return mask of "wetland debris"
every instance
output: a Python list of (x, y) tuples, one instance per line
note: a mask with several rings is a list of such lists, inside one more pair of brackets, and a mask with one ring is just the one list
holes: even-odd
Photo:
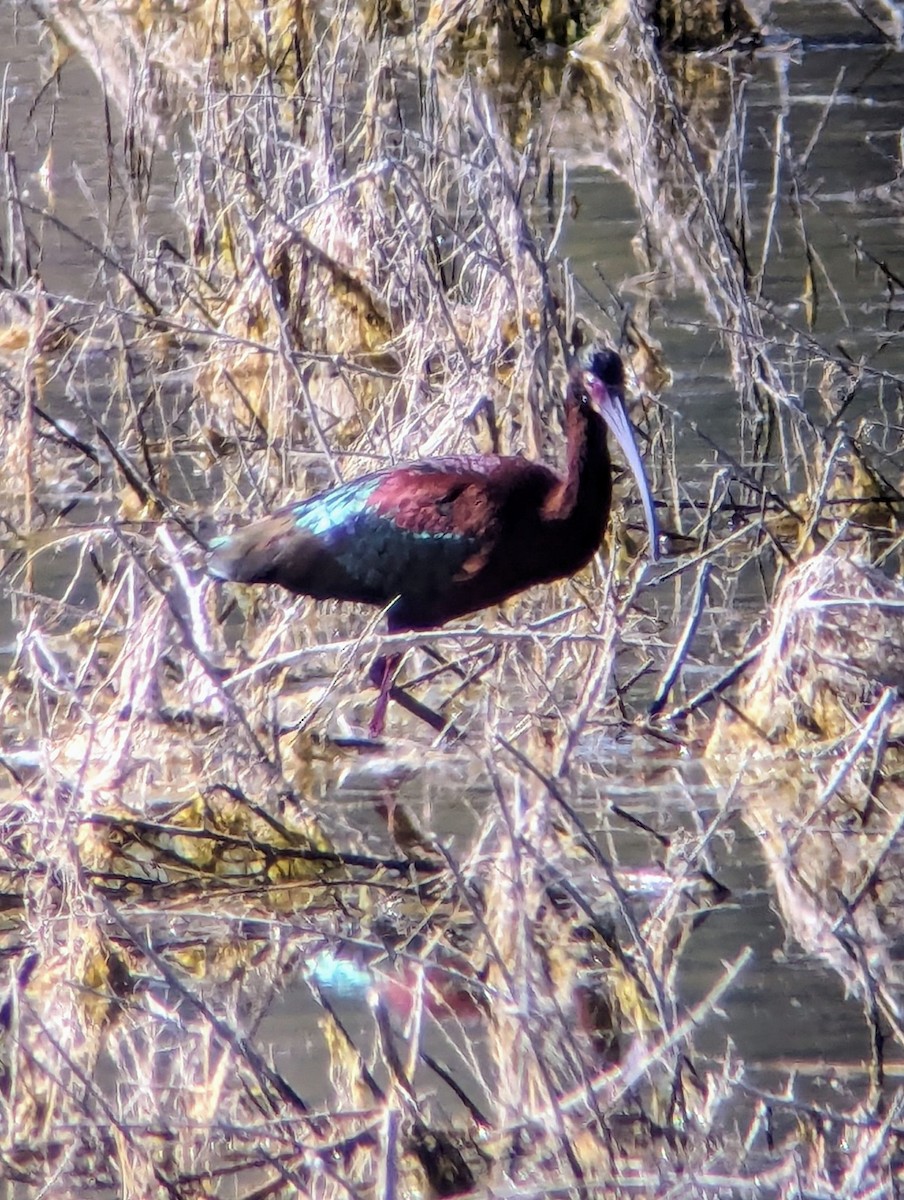
[(789, 750), (819, 752), (859, 736), (867, 722), (882, 718), (876, 725), (890, 743), (904, 735), (904, 583), (890, 578), (866, 560), (831, 547), (791, 570), (783, 581), (758, 658), (729, 707), (721, 709), (707, 744), (707, 757), (736, 763), (749, 755), (771, 757)]

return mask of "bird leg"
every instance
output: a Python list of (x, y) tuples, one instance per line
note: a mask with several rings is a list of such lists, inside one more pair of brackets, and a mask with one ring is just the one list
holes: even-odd
[(392, 681), (401, 659), (400, 654), (375, 658), (369, 672), (369, 680), (379, 691), (368, 731), (371, 738), (376, 738), (382, 735), (388, 703), (393, 686)]
[(402, 656), (395, 655), (377, 658), (369, 671), (370, 682), (380, 690), (369, 727), (369, 737), (376, 738), (381, 736), (385, 722), (386, 710), (390, 699), (415, 717), (423, 721), (435, 731), (457, 741), (462, 735), (457, 728), (439, 714), (413, 697), (403, 688), (394, 684), (393, 680)]

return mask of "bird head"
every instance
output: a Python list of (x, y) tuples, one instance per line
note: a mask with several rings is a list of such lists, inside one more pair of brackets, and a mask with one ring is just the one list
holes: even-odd
[(637, 483), (649, 532), (650, 556), (653, 561), (658, 560), (658, 524), (651, 494), (626, 408), (624, 395), (625, 379), (623, 363), (618, 353), (607, 347), (593, 346), (581, 361), (582, 381), (585, 394), (591, 405), (603, 419), (617, 441)]

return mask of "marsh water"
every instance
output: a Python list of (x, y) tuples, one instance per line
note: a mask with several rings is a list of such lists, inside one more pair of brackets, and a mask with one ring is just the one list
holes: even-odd
[[(902, 431), (884, 427), (883, 416), (904, 374), (904, 184), (904, 53), (887, 43), (847, 5), (810, 3), (773, 3), (768, 38), (761, 50), (723, 65), (739, 84), (742, 107), (731, 118), (744, 125), (743, 190), (751, 232), (775, 222), (762, 280), (773, 320), (787, 332), (787, 373), (805, 414), (823, 413), (819, 370), (800, 367), (800, 343), (810, 337), (835, 358), (869, 367), (844, 419), (852, 424), (866, 415), (877, 452), (894, 458)], [(729, 812), (709, 851), (709, 871), (731, 895), (704, 915), (683, 946), (679, 976), (682, 1003), (690, 1008), (705, 997), (729, 961), (749, 946), (753, 958), (695, 1037), (696, 1052), (714, 1063), (723, 1058), (729, 1041), (746, 1064), (748, 1082), (770, 1088), (795, 1075), (809, 1098), (858, 1096), (866, 1085), (871, 1045), (862, 1000), (845, 996), (844, 983), (832, 970), (798, 948), (778, 912), (760, 840), (732, 809), (738, 799), (699, 761), (695, 739), (674, 746), (628, 727), (616, 735), (595, 734), (579, 751), (590, 764), (579, 801), (582, 818), (623, 866), (648, 867), (664, 855), (661, 844), (624, 819), (626, 812), (675, 844), (704, 818)], [(643, 310), (671, 378), (655, 399), (673, 432), (678, 489), (663, 523), (680, 533), (712, 490), (717, 473), (737, 463), (755, 469), (741, 421), (732, 369), (706, 298), (683, 278), (644, 268), (645, 223), (633, 193), (613, 164), (606, 130), (567, 100), (552, 133), (555, 176), (536, 221), (551, 235), (565, 210), (557, 249), (573, 269), (578, 309), (598, 303), (618, 329), (624, 302)], [(42, 171), (53, 176), (54, 205), (41, 227), (40, 273), (48, 293), (91, 304), (102, 293), (96, 257), (109, 229), (125, 244), (129, 214), (108, 163), (105, 100), (95, 70), (75, 51), (48, 86), (48, 34), (30, 6), (0, 5), (0, 60), (21, 195), (43, 208)], [(426, 745), (402, 754), (411, 776), (394, 795), (440, 843), (464, 846), (490, 800), (480, 756)], [(729, 561), (704, 609), (682, 676), (684, 695), (691, 695), (727, 670), (768, 602), (768, 568), (753, 565), (734, 571)], [(290, 1082), (315, 1104), (326, 1072), (309, 1032), (318, 1018), (307, 987), (299, 981), (279, 996), (255, 1035)], [(368, 778), (373, 756), (344, 750), (321, 774), (319, 797), (369, 846), (380, 837), (373, 816), (383, 785)], [(648, 627), (651, 645), (666, 654), (679, 638), (693, 600), (694, 574), (683, 575), (677, 552), (647, 572), (640, 603), (657, 618)], [(173, 186), (162, 152), (149, 170), (148, 228), (161, 238), (179, 236), (171, 221)], [(79, 594), (69, 590), (77, 550), (41, 560), (34, 587), (78, 606)], [(60, 479), (77, 525), (105, 521), (107, 502)], [(184, 462), (181, 484), (197, 514), (212, 502), (213, 483), (194, 461)], [(101, 352), (83, 357), (84, 383), (103, 410), (107, 360)], [(12, 600), (0, 596), (0, 653), (9, 665), (19, 629)], [(630, 689), (627, 715), (642, 714), (655, 682), (642, 680)], [(619, 662), (615, 680), (627, 680), (646, 652), (638, 639)], [(80, 425), (50, 378), (46, 397), (57, 417)], [(804, 158), (808, 191), (794, 193), (786, 163)], [(791, 457), (788, 489), (804, 487), (804, 465)], [(25, 752), (29, 741), (6, 727), (5, 748)], [(896, 1088), (904, 1061), (885, 1063), (887, 1087)], [(370, 1017), (362, 1000), (349, 1019), (366, 1029)], [(374, 769), (395, 758), (391, 740)], [(168, 386), (177, 398), (186, 386), (177, 376)]]

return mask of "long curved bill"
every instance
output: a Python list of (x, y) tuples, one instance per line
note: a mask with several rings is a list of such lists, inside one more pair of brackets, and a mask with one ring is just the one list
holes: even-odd
[(655, 562), (659, 557), (659, 532), (654, 503), (634, 436), (633, 428), (628, 418), (623, 395), (615, 388), (602, 382), (592, 371), (586, 371), (585, 378), (588, 393), (619, 445), (637, 483), (648, 529), (651, 560)]

